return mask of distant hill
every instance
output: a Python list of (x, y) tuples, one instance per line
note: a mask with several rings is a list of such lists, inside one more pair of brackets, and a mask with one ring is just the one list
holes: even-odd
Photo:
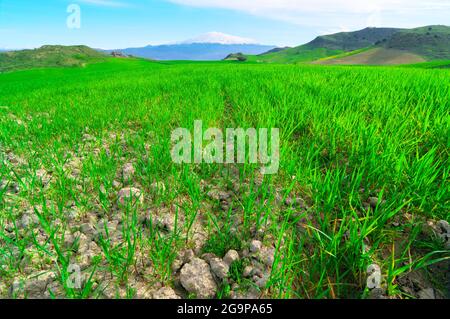
[(389, 38), (378, 41), (366, 51), (355, 54), (350, 54), (346, 56), (337, 56), (316, 62), (320, 64), (352, 64), (375, 65), (389, 65), (412, 64), (429, 61), (444, 60), (450, 59), (450, 27), (444, 26), (428, 26), (406, 30), (402, 30), (394, 34)]
[(264, 54), (268, 54), (275, 53), (285, 50), (292, 48), (290, 47), (277, 47), (275, 48), (270, 50), (264, 53), (262, 53), (262, 55)]
[(380, 41), (387, 39), (394, 34), (403, 29), (389, 28), (367, 28), (362, 30), (353, 32), (343, 32), (330, 35), (319, 36), (309, 43), (292, 48), (288, 48), (283, 50), (270, 51), (257, 57), (249, 57), (249, 60), (254, 61), (274, 63), (292, 63), (309, 62), (355, 50), (371, 46)]
[(445, 59), (450, 59), (450, 26), (428, 26), (409, 30), (405, 30), (392, 35), (387, 41), (379, 44), (383, 47), (390, 49), (394, 49), (408, 51), (424, 57), (428, 60)]
[(353, 32), (343, 32), (330, 35), (320, 36), (307, 44), (308, 47), (315, 48), (326, 48), (330, 50), (352, 51), (371, 46), (390, 38), (403, 29), (391, 28), (365, 28), (365, 29)]
[(386, 64), (394, 64), (417, 63), (425, 61), (442, 60), (450, 59), (450, 27), (444, 26), (429, 26), (413, 29), (381, 28), (367, 28), (353, 32), (343, 32), (330, 35), (320, 36), (308, 43), (297, 47), (274, 52), (270, 52), (257, 56), (248, 57), (249, 61), (276, 63), (290, 63), (313, 62), (323, 64), (371, 64), (375, 65)]
[(257, 55), (266, 52), (275, 48), (275, 46), (258, 44), (255, 40), (238, 36), (217, 32), (209, 32), (176, 44), (156, 45), (154, 46), (150, 45), (145, 47), (108, 50), (105, 52), (119, 51), (125, 54), (148, 59), (159, 60), (191, 60), (196, 61), (221, 60), (225, 59), (228, 55), (239, 52), (248, 55)]
[(12, 51), (0, 53), (0, 72), (19, 70), (24, 69), (50, 67), (67, 67), (82, 66), (88, 63), (103, 61), (107, 57), (99, 52), (86, 46), (58, 46), (47, 45), (36, 49), (28, 50)]
[(154, 46), (148, 46), (140, 48), (130, 48), (115, 50), (106, 50), (105, 52), (119, 51), (124, 54), (131, 55), (138, 57), (159, 60), (192, 60), (196, 61), (203, 60), (221, 60), (225, 58), (230, 54), (238, 52), (242, 52), (244, 54), (255, 55), (263, 53), (274, 48), (274, 46), (254, 44), (232, 44), (210, 43), (187, 43), (183, 44), (162, 45)]

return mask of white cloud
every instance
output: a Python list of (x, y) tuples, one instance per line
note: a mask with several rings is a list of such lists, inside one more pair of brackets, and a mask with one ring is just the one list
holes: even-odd
[(78, 0), (79, 2), (88, 4), (101, 6), (114, 7), (125, 7), (129, 6), (127, 3), (115, 1), (107, 0)]
[[(450, 0), (433, 0), (429, 1), (417, 0), (166, 0), (175, 3), (194, 7), (217, 8), (235, 10), (258, 16), (285, 21), (299, 25), (317, 27), (343, 26), (347, 27), (362, 26), (370, 26), (384, 24), (390, 24), (395, 25), (412, 23), (419, 24), (429, 22), (435, 15), (441, 20), (447, 18), (447, 25), (450, 17)], [(438, 23), (445, 23), (445, 21), (435, 21)]]

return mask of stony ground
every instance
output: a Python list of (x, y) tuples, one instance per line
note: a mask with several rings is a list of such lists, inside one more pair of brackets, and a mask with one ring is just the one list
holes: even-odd
[[(159, 63), (130, 59), (120, 59), (83, 68), (26, 71), (0, 75), (0, 272), (0, 298), (399, 298), (448, 298), (449, 268), (449, 214), (448, 115), (449, 77), (445, 70), (421, 70), (397, 68), (354, 68), (317, 66)], [(261, 176), (258, 165), (176, 165), (170, 158), (170, 137), (173, 129), (179, 127), (191, 129), (195, 119), (202, 119), (206, 127), (282, 127), (280, 172), (273, 176)]]
[[(63, 165), (30, 170), (29, 160), (2, 148), (2, 161), (9, 175), (3, 175), (1, 188), (7, 217), (3, 219), (0, 242), (2, 249), (2, 269), (6, 275), (13, 269), (17, 269), (13, 276), (3, 277), (0, 286), (0, 295), (4, 298), (56, 298), (79, 297), (102, 298), (265, 298), (272, 297), (271, 280), (275, 267), (283, 268), (282, 261), (285, 253), (284, 238), (290, 235), (270, 228), (273, 223), (283, 223), (283, 217), (265, 216), (261, 214), (258, 221), (249, 227), (249, 236), (242, 236), (247, 228), (240, 202), (252, 193), (258, 194), (257, 187), (263, 187), (263, 175), (243, 180), (237, 167), (226, 167), (209, 182), (200, 179), (198, 187), (205, 198), (192, 214), (192, 200), (184, 195), (166, 198), (171, 187), (176, 187), (176, 181), (156, 181), (145, 192), (137, 181), (136, 163), (124, 162), (119, 166), (111, 185), (99, 184), (98, 198), (92, 207), (72, 200), (64, 208), (45, 198), (61, 181), (58, 176), (65, 176), (65, 183), (73, 183), (72, 188), (82, 194), (97, 193), (84, 179), (83, 166), (92, 154), (100, 160), (103, 156), (122, 162), (127, 157), (117, 158), (110, 150), (111, 146), (127, 149), (125, 137), (112, 133), (99, 143), (97, 138), (86, 133), (83, 137), (82, 145), (76, 146), (74, 152), (68, 152)], [(271, 205), (272, 214), (288, 209), (295, 213), (289, 218), (296, 219), (298, 233), (305, 236), (313, 223), (311, 207), (304, 198), (292, 196), (283, 197), (280, 190), (271, 185), (273, 198), (255, 198), (262, 206)], [(412, 272), (398, 281), (405, 291), (418, 298), (444, 297), (443, 292), (433, 289), (431, 281), (418, 272)], [(424, 231), (429, 236), (436, 236), (450, 247), (450, 228), (448, 222), (428, 220)], [(31, 192), (40, 193), (42, 204), (31, 205), (24, 196)], [(368, 212), (380, 205), (377, 197), (369, 197), (363, 206)], [(384, 290), (374, 289), (368, 297), (386, 298)], [(439, 275), (447, 276), (444, 262), (437, 266)], [(81, 278), (74, 277), (74, 270), (80, 269)], [(69, 284), (77, 281), (80, 286), (73, 288)], [(392, 223), (397, 227), (401, 220)], [(134, 135), (130, 130), (126, 135)]]
[[(71, 294), (71, 288), (63, 281), (64, 277), (54, 265), (60, 263), (81, 268), (83, 290), (77, 293), (103, 298), (182, 298), (192, 297), (211, 298), (218, 296), (258, 298), (264, 296), (275, 255), (275, 239), (261, 228), (249, 242), (226, 243), (232, 238), (218, 238), (219, 245), (215, 247), (206, 219), (206, 211), (215, 207), (222, 213), (230, 212), (231, 224), (219, 221), (221, 227), (233, 227), (225, 234), (232, 237), (242, 225), (237, 208), (232, 206), (245, 184), (240, 185), (236, 179), (231, 190), (201, 180), (200, 190), (207, 195), (208, 201), (191, 217), (183, 209), (191, 200), (183, 195), (166, 202), (154, 204), (155, 198), (169, 192), (164, 181), (151, 184), (151, 193), (145, 193), (135, 181), (136, 170), (133, 162), (124, 163), (117, 172), (116, 178), (106, 191), (104, 184), (99, 187), (100, 200), (104, 197), (111, 202), (111, 209), (107, 211), (99, 207), (84, 212), (75, 201), (64, 207), (55, 207), (55, 203), (46, 199), (46, 194), (54, 189), (55, 176), (62, 173), (77, 191), (86, 193), (81, 171), (87, 156), (104, 152), (108, 157), (109, 142), (118, 138), (112, 133), (100, 148), (94, 145), (95, 138), (85, 133), (83, 140), (82, 152), (67, 154), (67, 159), (59, 172), (57, 168), (42, 168), (30, 173), (28, 160), (2, 149), (2, 160), (10, 174), (2, 179), (3, 197), (7, 206), (8, 218), (2, 220), (4, 228), (1, 240), (4, 272), (16, 266), (19, 274), (1, 281), (1, 293), (3, 297), (31, 298), (66, 297)], [(44, 203), (32, 206), (23, 197), (23, 188), (41, 193)], [(242, 248), (238, 251), (232, 249), (224, 251), (228, 245)], [(304, 208), (303, 200), (298, 203), (289, 203)], [(126, 148), (125, 142), (119, 137), (121, 147)], [(67, 280), (72, 279), (67, 273)], [(215, 181), (227, 179), (222, 177)]]

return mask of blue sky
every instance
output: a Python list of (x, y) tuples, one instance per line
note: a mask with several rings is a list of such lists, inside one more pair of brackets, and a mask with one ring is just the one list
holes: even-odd
[[(313, 1), (307, 0), (77, 0), (0, 0), (0, 48), (32, 48), (47, 44), (84, 44), (98, 48), (121, 48), (151, 44), (172, 43), (195, 37), (201, 34), (213, 31), (254, 39), (260, 43), (278, 45), (298, 45), (309, 41), (318, 35), (343, 31), (349, 31), (371, 26), (413, 27), (432, 24), (443, 24), (450, 25), (450, 0), (317, 0)], [(66, 8), (71, 4), (78, 4), (81, 9), (81, 29), (69, 29), (66, 22), (69, 15)]]

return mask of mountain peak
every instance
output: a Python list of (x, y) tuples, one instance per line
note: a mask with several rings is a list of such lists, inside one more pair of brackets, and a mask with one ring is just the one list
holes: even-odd
[(196, 37), (185, 41), (181, 43), (183, 44), (206, 43), (222, 44), (226, 45), (243, 44), (258, 44), (255, 40), (227, 34), (219, 32), (209, 32)]

